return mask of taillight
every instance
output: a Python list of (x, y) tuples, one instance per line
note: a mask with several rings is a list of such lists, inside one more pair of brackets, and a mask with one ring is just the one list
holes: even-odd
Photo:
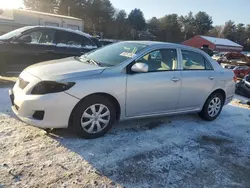
[(235, 74), (233, 78), (234, 82), (237, 82), (237, 78)]

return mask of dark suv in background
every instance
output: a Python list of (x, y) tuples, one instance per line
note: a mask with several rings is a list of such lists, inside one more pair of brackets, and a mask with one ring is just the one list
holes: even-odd
[(100, 45), (97, 40), (90, 35), (82, 32), (64, 28), (44, 26), (28, 26), (10, 32), (1, 36), (0, 37), (0, 73), (17, 73), (21, 71), (26, 67), (32, 64), (44, 61), (58, 59), (73, 56), (79, 56), (94, 49), (101, 46)]

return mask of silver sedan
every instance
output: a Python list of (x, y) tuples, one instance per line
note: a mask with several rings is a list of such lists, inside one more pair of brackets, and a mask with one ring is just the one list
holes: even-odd
[(156, 42), (128, 41), (113, 44), (91, 52), (80, 57), (75, 57), (52, 61), (36, 64), (25, 69), (21, 74), (18, 80), (10, 94), (13, 110), (18, 117), (29, 124), (43, 128), (65, 128), (70, 127), (79, 135), (84, 138), (96, 138), (101, 136), (108, 132), (116, 121), (137, 118), (167, 115), (198, 112), (201, 118), (210, 121), (214, 120), (219, 116), (224, 105), (228, 104), (232, 99), (234, 95), (235, 85), (235, 80), (233, 72), (222, 68), (204, 52), (198, 49), (176, 44)]

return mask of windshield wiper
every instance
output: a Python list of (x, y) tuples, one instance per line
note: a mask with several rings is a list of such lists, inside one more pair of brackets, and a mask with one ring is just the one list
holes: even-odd
[(82, 57), (75, 57), (75, 59), (79, 60), (79, 61), (88, 63), (89, 64), (100, 66), (102, 66), (101, 63), (98, 62), (92, 59), (90, 59), (84, 56), (80, 56)]
[(100, 66), (102, 65), (98, 62), (92, 59), (90, 59), (86, 60), (90, 62), (90, 64), (94, 64)]

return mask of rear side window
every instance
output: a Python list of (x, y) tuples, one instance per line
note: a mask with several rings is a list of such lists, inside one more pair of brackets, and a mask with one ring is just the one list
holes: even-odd
[(61, 31), (58, 31), (56, 34), (56, 45), (60, 47), (65, 47), (80, 48), (88, 46), (94, 46), (93, 42), (86, 37), (73, 33)]
[(213, 69), (211, 65), (201, 54), (194, 52), (183, 50), (182, 50), (183, 68), (183, 70), (213, 70)]

